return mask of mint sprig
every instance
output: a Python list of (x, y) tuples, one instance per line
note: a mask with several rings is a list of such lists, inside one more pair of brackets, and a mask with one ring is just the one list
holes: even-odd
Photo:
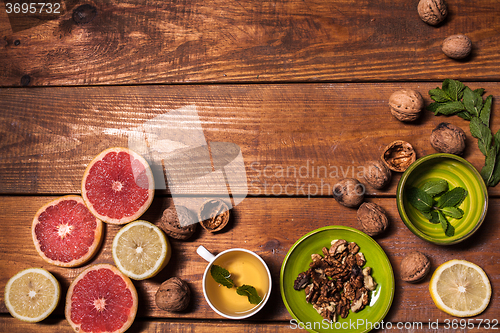
[(236, 290), (237, 294), (243, 296), (247, 296), (250, 303), (253, 304), (258, 304), (263, 300), (258, 294), (256, 290), (253, 286), (249, 285), (244, 285), (237, 287), (232, 279), (231, 278), (231, 273), (223, 267), (213, 264), (210, 270), (211, 275), (216, 282), (230, 289), (234, 287), (238, 288)]
[(467, 191), (461, 187), (456, 187), (448, 191), (449, 186), (447, 181), (443, 180), (436, 181), (428, 181), (420, 188), (414, 187), (410, 187), (406, 192), (408, 202), (419, 211), (428, 219), (430, 223), (441, 224), (446, 236), (451, 237), (455, 234), (455, 229), (448, 221), (447, 216), (456, 219), (461, 219), (464, 215), (464, 211), (458, 207), (468, 195)]
[(434, 102), (430, 104), (427, 108), (436, 115), (445, 115), (447, 116), (456, 115), (466, 120), (470, 121), (470, 131), (472, 136), (478, 139), (478, 146), (480, 150), (485, 157), (485, 164), (480, 173), (487, 186), (496, 186), (500, 181), (500, 130), (493, 134), (490, 128), (491, 109), (493, 96), (489, 95), (484, 101), (482, 97), (485, 91), (483, 88), (473, 90), (466, 86), (462, 82), (451, 79), (445, 79), (442, 84), (442, 88), (437, 88), (429, 90), (429, 95)]

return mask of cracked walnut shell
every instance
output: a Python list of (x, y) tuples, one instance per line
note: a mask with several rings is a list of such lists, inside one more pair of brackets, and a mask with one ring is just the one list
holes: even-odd
[(229, 209), (227, 205), (224, 201), (217, 199), (212, 199), (205, 202), (202, 206), (198, 215), (201, 224), (203, 228), (210, 232), (216, 232), (222, 230), (226, 226), (229, 221), (230, 214)]
[(404, 172), (416, 159), (416, 153), (413, 148), (408, 142), (398, 140), (391, 143), (387, 146), (385, 148), (382, 155), (382, 159), (389, 169), (398, 172)]
[(420, 252), (414, 251), (405, 256), (401, 262), (400, 271), (402, 281), (411, 282), (417, 282), (423, 279), (427, 274), (430, 270), (430, 262), (427, 256)]
[(415, 120), (419, 117), (422, 110), (424, 106), (424, 101), (420, 93), (416, 91), (409, 89), (404, 89), (393, 92), (389, 99), (389, 105), (392, 113), (394, 117), (401, 121), (406, 122), (410, 122)]
[(185, 240), (191, 237), (196, 230), (196, 225), (197, 221), (193, 213), (183, 206), (178, 205), (176, 206), (172, 206), (168, 208), (164, 211), (160, 222), (160, 226), (163, 231), (169, 236), (173, 238), (181, 240)]
[(430, 25), (436, 25), (442, 22), (446, 18), (447, 14), (447, 8), (446, 4), (444, 0), (420, 0), (417, 8), (420, 18), (426, 23)]

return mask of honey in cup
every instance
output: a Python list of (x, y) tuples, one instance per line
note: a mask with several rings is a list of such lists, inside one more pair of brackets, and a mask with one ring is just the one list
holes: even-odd
[[(236, 250), (221, 254), (212, 264), (220, 266), (229, 271), (235, 286), (250, 285), (254, 287), (262, 300), (266, 299), (269, 289), (269, 276), (266, 268), (258, 258), (248, 252)], [(237, 317), (244, 316), (252, 312), (258, 307), (262, 306), (263, 301), (259, 304), (251, 304), (246, 296), (238, 295), (236, 291), (236, 287), (228, 288), (217, 283), (208, 271), (205, 284), (207, 297), (215, 308), (228, 316)]]

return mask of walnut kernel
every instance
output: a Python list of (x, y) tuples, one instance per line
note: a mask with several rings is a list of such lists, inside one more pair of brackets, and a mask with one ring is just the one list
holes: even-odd
[(201, 224), (203, 228), (210, 232), (216, 232), (222, 230), (226, 226), (229, 221), (230, 214), (229, 209), (227, 205), (224, 201), (217, 199), (210, 199), (203, 204), (199, 212), (198, 216)]
[(398, 172), (404, 172), (416, 159), (416, 154), (412, 146), (408, 142), (397, 140), (388, 145), (384, 150), (382, 155), (382, 159), (389, 169)]
[(466, 134), (461, 128), (449, 123), (442, 122), (433, 130), (430, 137), (430, 141), (433, 148), (440, 152), (461, 155), (464, 151), (466, 143)]
[(174, 277), (167, 280), (161, 284), (157, 291), (155, 296), (155, 300), (156, 304), (160, 309), (168, 311), (182, 311), (186, 309), (189, 304), (190, 300), (190, 294), (191, 294), (189, 286), (186, 282), (176, 277)]
[(176, 206), (172, 206), (168, 208), (164, 211), (160, 222), (160, 226), (163, 231), (168, 235), (173, 238), (181, 240), (185, 240), (192, 236), (196, 229), (196, 225), (197, 221), (193, 213), (183, 206), (178, 205)]
[(420, 18), (426, 23), (432, 25), (436, 25), (442, 22), (446, 18), (447, 14), (447, 8), (446, 4), (444, 0), (420, 0), (417, 8)]
[(442, 48), (443, 53), (450, 58), (455, 59), (463, 59), (467, 57), (471, 53), (472, 49), (472, 43), (470, 39), (466, 36), (461, 34), (456, 34), (458, 35), (453, 35), (448, 37), (443, 41)]
[(364, 185), (360, 183), (357, 179), (351, 178), (345, 178), (336, 183), (333, 187), (333, 195), (336, 201), (345, 206), (353, 208), (359, 206), (362, 202), (364, 198), (365, 189)]
[(392, 177), (391, 171), (380, 159), (375, 161), (370, 161), (365, 164), (365, 172), (364, 177), (367, 182), (371, 186), (376, 189), (382, 189), (387, 186), (390, 181)]
[(389, 104), (392, 114), (399, 120), (404, 122), (408, 122), (416, 120), (419, 117), (424, 106), (424, 101), (422, 97), (419, 92), (409, 89), (403, 89), (395, 92), (390, 96), (389, 100)]
[(401, 262), (400, 271), (402, 281), (411, 282), (417, 282), (423, 279), (427, 274), (430, 270), (430, 262), (427, 256), (420, 252), (414, 251), (405, 256)]
[(357, 218), (361, 228), (365, 233), (371, 236), (374, 236), (379, 234), (386, 230), (389, 224), (389, 222), (385, 210), (380, 206), (374, 203), (368, 202), (364, 202), (359, 208), (357, 212)]

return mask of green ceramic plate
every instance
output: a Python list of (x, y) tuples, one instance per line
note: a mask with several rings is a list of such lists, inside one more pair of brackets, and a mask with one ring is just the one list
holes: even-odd
[[(293, 319), (290, 323), (290, 328), (301, 328), (311, 332), (367, 332), (378, 327), (379, 323), (386, 315), (392, 303), (394, 294), (394, 276), (391, 264), (382, 248), (371, 237), (356, 229), (343, 226), (328, 226), (313, 231), (300, 238), (287, 253), (282, 265), (280, 275), (280, 288), (283, 301)], [(337, 323), (327, 323), (305, 299), (305, 290), (297, 291), (293, 289), (294, 282), (299, 273), (307, 270), (311, 261), (311, 254), (315, 253), (322, 254), (322, 247), (330, 247), (330, 242), (335, 239), (344, 239), (350, 242), (356, 242), (365, 256), (366, 262), (365, 267), (372, 267), (372, 276), (378, 285), (371, 295), (370, 304), (364, 309), (357, 313), (350, 312), (346, 319), (338, 318)]]
[[(399, 182), (397, 190), (397, 204), (399, 213), (403, 222), (417, 236), (432, 243), (444, 245), (457, 243), (471, 236), (481, 225), (486, 215), (488, 203), (488, 196), (487, 189), (478, 171), (468, 162), (464, 159), (455, 155), (447, 154), (433, 154), (422, 157), (412, 164), (403, 174)], [(460, 219), (447, 218), (449, 222), (455, 227), (455, 235), (451, 237), (446, 236), (440, 224), (432, 224), (416, 209), (406, 200), (405, 191), (410, 186), (421, 187), (426, 181), (444, 179), (449, 183), (449, 188), (462, 187), (468, 191), (468, 195), (460, 207), (466, 214)]]

